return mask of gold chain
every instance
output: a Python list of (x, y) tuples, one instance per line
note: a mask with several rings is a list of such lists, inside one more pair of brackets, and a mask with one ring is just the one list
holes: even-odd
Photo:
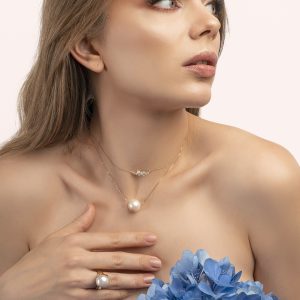
[[(95, 142), (96, 140), (92, 134), (91, 135), (91, 139), (96, 148), (97, 152), (97, 154), (99, 157), (100, 161), (103, 166), (105, 170), (107, 175), (109, 175), (110, 178), (114, 186), (118, 192), (119, 192), (126, 202), (128, 201), (128, 199), (121, 190), (116, 180), (106, 166), (101, 156), (98, 145), (100, 145), (100, 144)], [(155, 189), (159, 184), (164, 176), (173, 168), (175, 164), (182, 154), (183, 147), (188, 137), (189, 129), (189, 118), (188, 121), (188, 127), (186, 136), (183, 143), (182, 144), (179, 152), (176, 158), (166, 171), (159, 179), (143, 202), (145, 203), (146, 201), (151, 195)], [(104, 149), (100, 146), (102, 150)]]

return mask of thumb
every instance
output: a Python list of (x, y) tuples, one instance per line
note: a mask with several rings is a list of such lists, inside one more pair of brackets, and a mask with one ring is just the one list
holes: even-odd
[(90, 203), (88, 203), (87, 208), (84, 213), (83, 213), (73, 221), (57, 231), (49, 235), (48, 238), (65, 236), (73, 233), (86, 231), (91, 225), (93, 223), (95, 215), (95, 208), (94, 204)]

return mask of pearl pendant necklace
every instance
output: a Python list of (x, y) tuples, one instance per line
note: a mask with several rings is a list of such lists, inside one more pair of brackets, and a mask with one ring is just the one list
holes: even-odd
[(130, 212), (134, 212), (134, 213), (139, 211), (141, 208), (141, 202), (137, 199), (132, 199), (128, 201), (127, 206), (127, 207)]
[[(116, 181), (104, 163), (99, 152), (97, 150), (98, 156), (99, 154), (100, 161), (109, 177), (111, 178), (112, 182), (116, 189), (123, 197), (125, 201), (128, 201), (127, 206), (128, 212), (132, 213), (136, 213), (140, 211), (142, 204), (140, 200), (135, 198), (128, 200), (126, 196), (124, 195)], [(148, 199), (155, 189), (159, 184), (162, 178), (172, 169), (182, 153), (184, 143), (183, 143), (179, 152), (175, 160), (169, 167), (165, 173), (160, 178), (154, 186), (148, 195), (144, 200), (143, 202), (144, 202)], [(135, 172), (130, 172), (133, 174), (139, 177), (148, 175), (151, 171), (138, 170)]]
[[(100, 143), (96, 143), (94, 137), (90, 136), (93, 142), (96, 147), (97, 153), (100, 159), (100, 161), (104, 168), (107, 174), (110, 178), (114, 186), (127, 203), (127, 208), (130, 213), (136, 213), (140, 211), (142, 204), (140, 200), (135, 198), (128, 200), (127, 198), (121, 190), (117, 182), (114, 178), (109, 169), (108, 169), (103, 161), (98, 147), (100, 147), (103, 152), (113, 165), (115, 165), (119, 169), (130, 173), (138, 177), (144, 177), (148, 175), (153, 171), (164, 169), (145, 170), (139, 169), (135, 171), (131, 171), (123, 169), (117, 166), (109, 157), (105, 152), (103, 148)], [(187, 130), (185, 138), (180, 148), (180, 150), (172, 164), (168, 167), (166, 171), (159, 179), (151, 190), (149, 194), (144, 198), (143, 203), (149, 198), (159, 184), (163, 177), (167, 175), (174, 166), (177, 161), (182, 154), (183, 147), (188, 138), (189, 128), (189, 117), (187, 120), (188, 125), (187, 126)]]

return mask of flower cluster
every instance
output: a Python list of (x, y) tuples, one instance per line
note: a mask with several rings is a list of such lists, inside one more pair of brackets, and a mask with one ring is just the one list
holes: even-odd
[(204, 249), (198, 249), (194, 255), (189, 249), (184, 251), (181, 259), (170, 269), (170, 283), (165, 283), (159, 279), (153, 279), (151, 286), (147, 289), (147, 294), (140, 294), (136, 300), (213, 300), (217, 299), (226, 300), (280, 300), (270, 292), (267, 296), (263, 291), (263, 285), (258, 281), (253, 281), (239, 282), (242, 272), (235, 273), (235, 268), (230, 262), (228, 256), (218, 261), (210, 258)]

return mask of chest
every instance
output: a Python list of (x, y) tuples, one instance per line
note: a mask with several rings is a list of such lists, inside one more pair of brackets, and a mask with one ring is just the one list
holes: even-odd
[(130, 213), (125, 216), (116, 217), (114, 214), (105, 216), (94, 223), (93, 230), (112, 231), (150, 231), (157, 235), (158, 239), (157, 243), (151, 247), (131, 249), (125, 249), (123, 250), (138, 253), (143, 253), (159, 257), (162, 261), (163, 267), (156, 275), (166, 282), (169, 278), (169, 270), (181, 256), (184, 250), (190, 250), (195, 253), (197, 249), (204, 248), (213, 259), (220, 259), (228, 255), (230, 260), (236, 267), (236, 271), (243, 270), (242, 280), (253, 279), (252, 275), (254, 267), (254, 263), (248, 238), (243, 226), (228, 211), (224, 211), (217, 201), (203, 195), (195, 195), (187, 194), (170, 198), (166, 201), (161, 201), (162, 204), (156, 203), (145, 207), (138, 213), (133, 216)]
[[(142, 248), (128, 248), (118, 250), (134, 253), (141, 253), (156, 256), (162, 260), (162, 268), (156, 273), (156, 277), (169, 282), (169, 270), (181, 256), (184, 250), (190, 250), (194, 253), (199, 248), (205, 249), (211, 257), (219, 260), (227, 255), (236, 268), (236, 272), (243, 270), (241, 280), (253, 280), (254, 262), (248, 238), (243, 225), (237, 217), (236, 212), (219, 200), (214, 198), (208, 189), (202, 188), (200, 190), (180, 189), (180, 193), (176, 188), (163, 190), (154, 197), (148, 199), (142, 206), (141, 210), (137, 213), (129, 213), (124, 202), (121, 201), (117, 194), (101, 189), (97, 190), (93, 197), (96, 208), (96, 217), (88, 232), (113, 232), (132, 231), (137, 232), (144, 231), (151, 232), (157, 235), (158, 239), (154, 246)], [(62, 201), (54, 203), (51, 210), (41, 212), (45, 215), (43, 224), (39, 224), (33, 232), (32, 241), (33, 246), (52, 232), (67, 224), (83, 212), (83, 201), (92, 201), (76, 193), (72, 193)]]

